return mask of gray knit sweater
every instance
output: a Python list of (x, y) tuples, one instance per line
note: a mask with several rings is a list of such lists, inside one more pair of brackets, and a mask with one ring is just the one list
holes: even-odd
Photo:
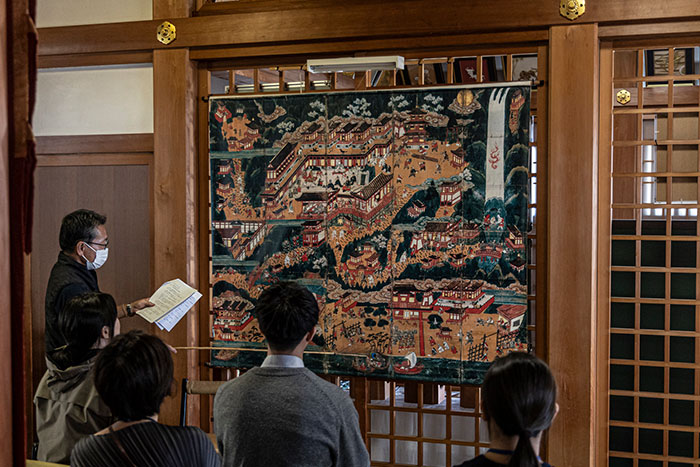
[(323, 380), (305, 368), (264, 367), (251, 370), (220, 387), (214, 399), (214, 429), (225, 466), (232, 467), (265, 466), (269, 467), (284, 466), (341, 466), (364, 467), (369, 466), (369, 457), (360, 432), (357, 413), (349, 397), (338, 387)]

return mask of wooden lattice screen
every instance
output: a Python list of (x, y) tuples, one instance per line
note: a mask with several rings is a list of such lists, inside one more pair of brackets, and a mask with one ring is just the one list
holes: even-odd
[[(471, 386), (445, 386), (428, 383), (411, 383), (373, 380), (368, 378), (349, 378), (325, 377), (348, 390), (358, 409), (361, 426), (374, 466), (412, 465), (452, 465), (484, 452), (488, 446), (488, 430), (481, 418), (479, 388)], [(235, 69), (212, 69), (209, 90), (215, 95), (318, 92), (322, 91), (421, 86), (478, 82), (537, 81), (538, 76), (546, 76), (546, 47), (533, 47), (514, 54), (506, 51), (490, 51), (478, 56), (475, 51), (449, 57), (431, 58), (406, 56), (406, 71), (316, 74), (308, 73), (302, 65), (292, 65)], [(537, 127), (546, 128), (546, 122), (538, 118), (537, 94), (547, 91), (541, 86), (533, 88), (531, 96), (531, 141), (529, 228), (528, 237), (529, 259), (528, 269), (529, 337), (531, 346), (540, 356), (544, 355), (544, 327), (534, 325), (545, 321), (544, 301), (536, 302), (536, 296), (542, 297), (544, 293), (536, 282), (536, 232), (547, 227), (537, 217), (537, 165), (545, 167), (545, 151), (538, 153)], [(238, 373), (234, 370), (216, 370), (213, 378), (226, 381)]]
[(699, 466), (700, 406), (700, 322), (697, 318), (697, 294), (700, 285), (697, 270), (700, 260), (698, 223), (700, 160), (698, 156), (700, 95), (698, 62), (700, 58), (699, 47), (661, 47), (657, 49), (617, 48), (613, 50), (612, 242), (611, 249), (609, 424), (609, 466)]

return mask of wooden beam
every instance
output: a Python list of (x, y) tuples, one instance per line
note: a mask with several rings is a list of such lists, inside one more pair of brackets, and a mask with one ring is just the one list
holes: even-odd
[[(408, 58), (419, 58), (430, 52), (437, 55), (458, 54), (474, 54), (475, 47), (485, 55), (504, 53), (531, 53), (533, 44), (544, 43), (548, 40), (548, 31), (544, 29), (486, 34), (463, 34), (444, 36), (424, 36), (411, 38), (368, 39), (346, 40), (332, 40), (303, 43), (264, 45), (246, 45), (193, 49), (190, 57), (197, 60), (248, 59), (257, 65), (261, 65), (261, 59), (274, 57), (274, 62), (269, 65), (305, 63), (309, 55), (335, 57), (341, 54), (354, 55), (375, 55), (400, 54)], [(493, 50), (500, 46), (502, 50)]]
[(104, 166), (127, 165), (148, 165), (152, 163), (153, 157), (152, 153), (100, 154), (86, 154), (69, 154), (37, 155), (37, 167), (66, 167), (71, 166), (75, 167), (88, 166)]
[(49, 136), (41, 136), (36, 138), (37, 142), (36, 151), (38, 155), (61, 154), (104, 153), (142, 153), (153, 152), (154, 147), (153, 136), (152, 132), (142, 134), (93, 135)]
[(549, 222), (547, 236), (547, 261), (548, 362), (557, 379), (560, 389), (559, 400), (562, 416), (555, 421), (549, 434), (549, 462), (555, 465), (595, 466), (603, 462), (596, 462), (595, 432), (597, 419), (594, 404), (596, 381), (595, 365), (596, 335), (597, 240), (598, 188), (597, 146), (598, 126), (598, 33), (596, 25), (555, 26), (550, 31), (548, 169), (548, 217), (555, 221)]
[[(250, 11), (243, 13), (175, 19), (170, 20), (177, 28), (177, 40), (166, 47), (156, 41), (156, 30), (160, 20), (48, 28), (40, 29), (39, 55), (52, 55), (187, 47), (256, 44), (274, 45), (304, 41), (348, 40), (366, 38), (369, 30), (378, 39), (436, 36), (509, 30), (517, 31), (569, 24), (569, 20), (560, 16), (558, 4), (550, 1), (518, 2), (507, 0), (464, 2), (431, 2), (427, 0), (397, 0), (392, 2), (392, 8), (386, 8), (386, 3), (378, 0), (340, 3), (327, 0), (316, 2), (307, 2), (282, 14), (278, 11)], [(586, 13), (578, 22), (595, 23), (686, 21), (700, 17), (700, 4), (694, 0), (668, 0), (660, 4), (655, 0), (610, 0), (603, 2), (590, 2)]]
[(152, 63), (152, 51), (148, 50), (147, 51), (98, 53), (92, 54), (82, 54), (54, 55), (38, 56), (38, 68), (60, 68), (69, 67), (92, 66), (120, 65), (127, 64)]
[[(153, 249), (154, 267), (152, 277), (156, 287), (169, 280), (179, 278), (197, 288), (196, 253), (196, 164), (194, 127), (191, 123), (196, 121), (195, 90), (195, 71), (186, 49), (154, 51), (154, 102), (153, 225)], [(174, 356), (174, 393), (164, 403), (161, 409), (162, 423), (174, 425), (179, 421), (180, 380), (185, 377), (197, 379), (197, 355), (193, 352), (182, 352)], [(197, 313), (192, 311), (169, 333), (153, 329), (155, 333), (173, 346), (192, 346), (197, 344)], [(199, 407), (195, 399), (189, 406), (189, 414), (197, 414)]]
[(657, 36), (663, 34), (667, 45), (671, 37), (693, 36), (697, 37), (700, 30), (700, 21), (678, 21), (676, 22), (656, 22), (649, 24), (615, 24), (599, 27), (599, 38), (609, 40), (633, 37), (635, 38)]

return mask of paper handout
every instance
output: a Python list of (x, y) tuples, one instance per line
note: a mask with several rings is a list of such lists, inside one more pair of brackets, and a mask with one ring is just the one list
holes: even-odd
[(145, 308), (136, 312), (139, 315), (151, 323), (155, 323), (161, 330), (166, 329), (169, 333), (179, 321), (194, 305), (202, 296), (202, 294), (179, 279), (175, 279), (170, 281), (165, 282), (149, 299), (154, 305), (153, 307)]

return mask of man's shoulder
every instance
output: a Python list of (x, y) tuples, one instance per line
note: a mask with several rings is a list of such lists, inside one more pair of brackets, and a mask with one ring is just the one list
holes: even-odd
[(73, 292), (81, 293), (89, 291), (93, 291), (95, 285), (91, 284), (97, 276), (88, 271), (80, 271), (75, 265), (69, 264), (59, 258), (52, 268), (49, 277), (47, 285), (47, 292), (52, 290), (56, 293)]
[(223, 383), (216, 392), (214, 401), (216, 402), (229, 397), (239, 395), (241, 391), (245, 391), (247, 386), (253, 386), (256, 384), (255, 379), (255, 367), (230, 380)]
[[(290, 390), (296, 390), (303, 391), (307, 397), (329, 399), (335, 402), (340, 401), (344, 402), (349, 401), (348, 395), (338, 386), (323, 379), (306, 368), (294, 368), (256, 367), (227, 382), (218, 389), (216, 397), (220, 399), (235, 395), (242, 397), (242, 394), (249, 390), (259, 392), (267, 385), (283, 385)], [(294, 384), (289, 383), (285, 378), (294, 378)]]
[(327, 394), (331, 397), (344, 399), (348, 399), (349, 396), (347, 394), (342, 388), (337, 385), (325, 380), (319, 376), (307, 369), (308, 379), (322, 391)]
[(305, 373), (308, 380), (315, 390), (309, 391), (307, 401), (317, 400), (319, 405), (328, 408), (334, 407), (339, 414), (345, 415), (350, 411), (355, 411), (354, 405), (347, 392), (337, 385), (327, 381), (307, 369)]

